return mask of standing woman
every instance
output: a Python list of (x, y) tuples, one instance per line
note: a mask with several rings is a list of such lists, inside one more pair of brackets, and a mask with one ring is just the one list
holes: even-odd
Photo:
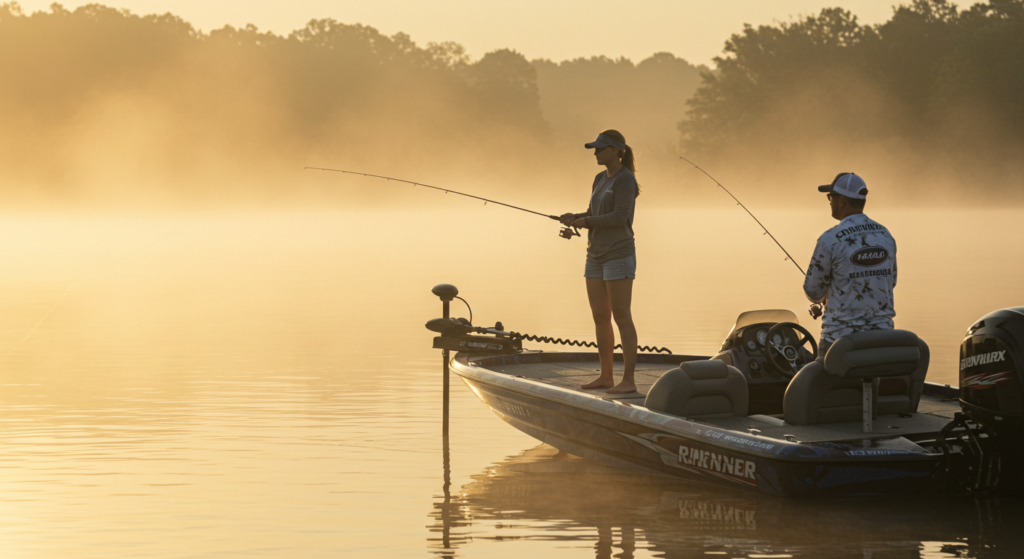
[[(581, 387), (585, 389), (607, 389), (608, 393), (617, 394), (635, 392), (636, 386), (634, 377), (638, 340), (631, 314), (631, 296), (636, 267), (636, 255), (632, 225), (634, 216), (635, 200), (640, 192), (634, 175), (636, 171), (634, 155), (622, 134), (614, 130), (604, 130), (594, 142), (585, 144), (586, 148), (593, 149), (597, 164), (607, 168), (595, 176), (589, 210), (581, 214), (566, 213), (560, 217), (564, 224), (588, 229), (588, 243), (585, 276), (589, 301), (595, 323), (601, 368), (599, 378)], [(612, 319), (618, 327), (623, 351), (624, 373), (622, 381), (616, 386), (613, 375), (615, 337)]]

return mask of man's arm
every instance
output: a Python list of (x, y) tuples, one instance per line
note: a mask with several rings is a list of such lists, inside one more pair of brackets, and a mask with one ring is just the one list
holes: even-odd
[(893, 255), (892, 272), (892, 277), (893, 287), (895, 287), (897, 282), (897, 262), (896, 257), (895, 250)]
[(831, 246), (824, 243), (822, 238), (819, 238), (814, 250), (811, 261), (807, 270), (803, 287), (805, 294), (811, 302), (818, 303), (826, 300), (831, 282)]

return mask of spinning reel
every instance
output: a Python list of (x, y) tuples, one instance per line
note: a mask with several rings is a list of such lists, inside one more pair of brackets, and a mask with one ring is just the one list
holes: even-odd
[(579, 237), (581, 236), (579, 232), (575, 227), (567, 226), (559, 231), (559, 236), (568, 240), (571, 240), (574, 236)]

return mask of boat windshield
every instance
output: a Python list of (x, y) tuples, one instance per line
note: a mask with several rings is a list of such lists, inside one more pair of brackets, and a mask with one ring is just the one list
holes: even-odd
[(790, 322), (799, 324), (797, 317), (794, 313), (788, 310), (780, 309), (774, 309), (772, 310), (760, 310), (743, 312), (739, 315), (733, 328), (734, 331), (752, 324)]

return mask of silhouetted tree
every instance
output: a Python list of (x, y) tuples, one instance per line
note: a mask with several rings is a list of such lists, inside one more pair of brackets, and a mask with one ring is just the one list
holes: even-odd
[(722, 155), (759, 146), (767, 153), (809, 159), (828, 150), (874, 145), (890, 145), (949, 162), (950, 155), (976, 167), (1018, 160), (1024, 144), (1024, 73), (1024, 0), (991, 0), (962, 11), (947, 0), (913, 0), (910, 4), (896, 7), (891, 20), (876, 26), (862, 26), (850, 12), (839, 8), (824, 9), (817, 15), (773, 26), (747, 27), (726, 42), (724, 55), (716, 58), (717, 73), (706, 72), (680, 127), (687, 150)]
[(613, 59), (603, 56), (573, 59), (557, 63), (547, 60), (536, 60), (532, 62), (537, 71), (541, 106), (545, 117), (555, 131), (559, 142), (571, 142), (574, 146), (589, 140), (600, 130), (612, 127), (623, 132), (629, 142), (665, 150), (673, 148), (676, 143), (675, 125), (686, 113), (686, 101), (696, 89), (700, 81), (701, 68), (669, 53), (657, 53), (635, 64), (626, 58)]

